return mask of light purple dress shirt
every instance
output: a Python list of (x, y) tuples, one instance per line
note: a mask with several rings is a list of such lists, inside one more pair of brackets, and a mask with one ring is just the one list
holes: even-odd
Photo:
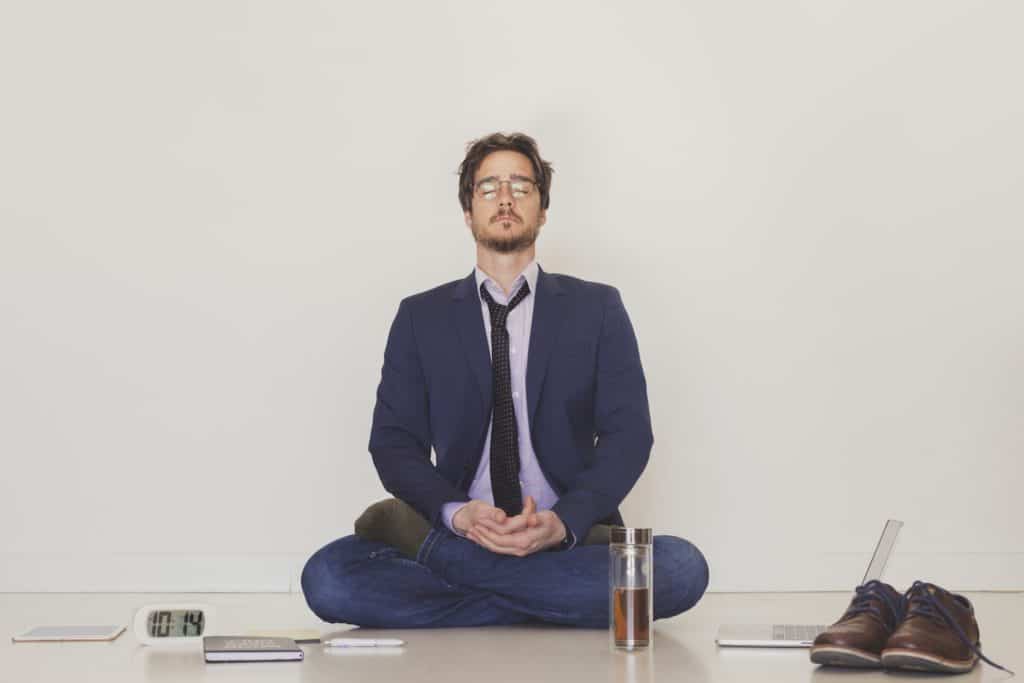
[[(539, 265), (533, 260), (514, 281), (511, 294), (507, 296), (499, 285), (478, 267), (475, 271), (477, 290), (486, 337), (489, 343), (491, 338), (491, 319), (487, 304), (479, 293), (480, 285), (484, 282), (494, 301), (505, 306), (525, 282), (529, 282), (530, 292), (508, 315), (506, 325), (509, 336), (510, 371), (513, 403), (517, 425), (520, 466), (520, 483), (523, 497), (533, 496), (538, 511), (551, 509), (559, 498), (541, 471), (532, 443), (527, 414), (526, 377), (529, 346)], [(494, 504), (490, 474), (491, 422), (485, 438), (481, 460), (468, 492), (469, 498)], [(451, 502), (442, 506), (442, 518), (446, 526), (454, 533), (461, 535), (453, 526), (452, 519), (465, 502)]]

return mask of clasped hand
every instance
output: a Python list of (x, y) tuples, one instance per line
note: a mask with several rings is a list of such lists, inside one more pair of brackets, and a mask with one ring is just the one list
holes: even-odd
[(510, 517), (501, 509), (474, 499), (458, 510), (452, 521), (454, 528), (471, 540), (492, 552), (523, 557), (558, 544), (566, 537), (567, 532), (563, 523), (556, 513), (546, 510), (538, 512), (533, 497), (527, 496), (522, 514)]

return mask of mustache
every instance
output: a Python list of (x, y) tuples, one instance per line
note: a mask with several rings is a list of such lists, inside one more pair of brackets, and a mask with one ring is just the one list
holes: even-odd
[(500, 221), (509, 220), (513, 220), (521, 223), (522, 219), (516, 214), (512, 211), (505, 212), (500, 212), (491, 218), (490, 222), (492, 223)]

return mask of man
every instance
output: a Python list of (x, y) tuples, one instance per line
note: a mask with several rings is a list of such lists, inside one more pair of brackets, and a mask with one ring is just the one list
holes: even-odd
[[(459, 171), (459, 199), (477, 247), (477, 267), (466, 277), (403, 300), (390, 330), (368, 448), (385, 488), (397, 498), (372, 505), (356, 522), (356, 533), (328, 544), (309, 559), (301, 580), (310, 609), (325, 621), (394, 628), (464, 626), (541, 621), (592, 627), (608, 626), (608, 524), (623, 524), (617, 508), (644, 470), (653, 442), (645, 382), (635, 336), (617, 289), (543, 271), (535, 261), (535, 242), (546, 220), (552, 171), (530, 136), (494, 134), (471, 143)], [(708, 567), (701, 553), (689, 542), (669, 535), (654, 538), (654, 617), (671, 617), (695, 605), (707, 587)]]

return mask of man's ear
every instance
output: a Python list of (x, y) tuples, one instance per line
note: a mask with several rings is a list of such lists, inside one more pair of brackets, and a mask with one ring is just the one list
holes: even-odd
[(539, 215), (538, 228), (542, 226), (546, 223), (546, 210), (541, 210), (540, 214)]
[(464, 219), (465, 223), (468, 228), (472, 229), (472, 216), (471, 211), (467, 210), (468, 211), (464, 211)]

